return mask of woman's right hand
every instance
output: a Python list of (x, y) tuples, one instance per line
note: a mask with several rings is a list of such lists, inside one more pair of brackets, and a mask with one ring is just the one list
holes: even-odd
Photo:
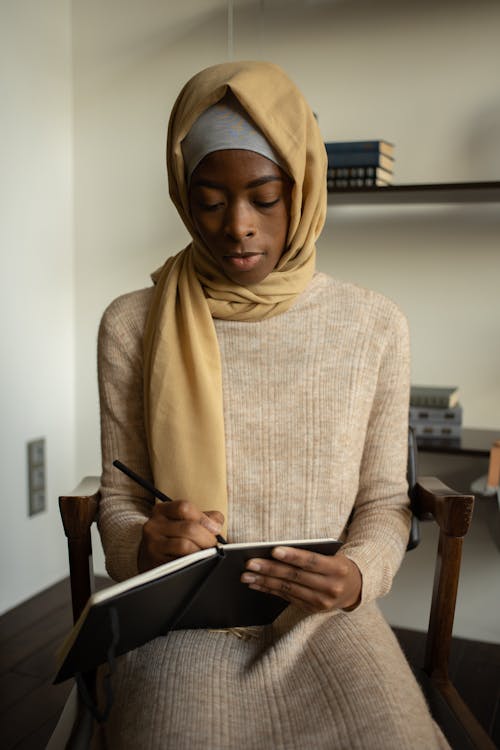
[(197, 508), (193, 503), (183, 500), (178, 500), (172, 502), (156, 503), (150, 518), (143, 526), (142, 538), (138, 555), (138, 572), (143, 572), (173, 559), (207, 548), (215, 546), (217, 542), (216, 535), (220, 532), (225, 517), (218, 511), (208, 511), (204, 513)]

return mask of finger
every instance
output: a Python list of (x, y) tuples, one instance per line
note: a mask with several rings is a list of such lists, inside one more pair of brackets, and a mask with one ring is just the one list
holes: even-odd
[(196, 505), (186, 500), (176, 500), (170, 502), (160, 503), (156, 503), (153, 510), (153, 515), (158, 515), (176, 521), (195, 521), (199, 522), (204, 514), (198, 509)]
[(206, 514), (200, 511), (196, 505), (186, 500), (179, 500), (166, 503), (157, 503), (152, 514), (157, 514), (174, 521), (191, 521), (198, 522), (210, 532), (215, 535), (221, 530), (224, 519), (223, 515), (217, 511), (210, 511)]
[[(290, 580), (257, 575), (254, 582), (249, 582), (249, 588), (259, 591), (273, 594), (310, 612), (328, 611), (332, 609), (336, 606), (336, 598), (334, 594), (327, 591), (314, 589), (295, 583)], [(250, 575), (246, 573), (241, 578), (246, 578)]]
[(191, 554), (200, 550), (202, 548), (191, 540), (184, 537), (171, 537), (159, 543), (154, 551), (155, 554), (167, 560)]
[[(169, 560), (190, 554), (204, 548), (214, 546), (215, 542), (215, 537), (208, 535), (209, 543), (206, 543), (202, 540), (185, 536), (177, 536), (174, 534), (171, 536), (165, 536), (155, 528), (147, 530), (145, 527), (140, 549), (140, 562), (145, 564), (146, 568), (163, 563)], [(202, 530), (201, 525), (197, 524), (199, 530)]]
[[(244, 583), (248, 583), (252, 587), (260, 587), (256, 590), (265, 590), (289, 601), (298, 601), (315, 611), (321, 611), (341, 606), (347, 594), (348, 575), (351, 563), (343, 556), (337, 560), (333, 557), (290, 548), (283, 548), (283, 554), (280, 555), (281, 548), (276, 548), (278, 556), (287, 556), (296, 562), (294, 566), (271, 559), (251, 558), (246, 565), (246, 569), (241, 578)], [(299, 567), (298, 562), (318, 573)], [(294, 555), (295, 552), (306, 553)]]
[(334, 556), (330, 556), (303, 549), (290, 547), (278, 546), (272, 550), (273, 557), (288, 564), (297, 566), (305, 570), (326, 575), (330, 574), (332, 561), (335, 559)]
[(353, 565), (352, 561), (341, 552), (334, 555), (326, 555), (296, 548), (286, 547), (276, 547), (272, 553), (274, 558), (281, 560), (288, 564), (299, 568), (322, 576), (335, 577), (339, 580), (344, 580), (350, 575)]
[(216, 545), (216, 535), (198, 521), (166, 521), (158, 530), (159, 534), (165, 539), (176, 538), (185, 538), (190, 540), (200, 548), (204, 548)]
[(224, 515), (219, 511), (206, 511), (202, 516), (200, 522), (206, 528), (214, 534), (218, 534), (221, 530), (224, 522)]
[[(252, 570), (279, 577), (283, 576), (292, 580), (300, 580), (308, 585), (320, 586), (319, 581), (325, 577), (335, 577), (344, 578), (349, 572), (350, 561), (341, 554), (334, 556), (319, 554), (304, 550), (298, 550), (294, 548), (276, 547), (272, 553), (274, 558), (268, 559), (253, 558), (247, 561), (246, 568)], [(318, 583), (314, 583), (318, 575)]]
[(241, 577), (242, 582), (260, 586), (270, 590), (274, 593), (292, 595), (301, 599), (310, 599), (310, 592), (329, 598), (336, 598), (342, 591), (341, 586), (337, 587), (333, 579), (309, 573), (293, 567), (281, 565), (267, 566), (265, 570), (261, 567), (259, 572), (253, 572), (256, 566), (252, 566), (245, 571)]
[[(271, 560), (254, 558), (250, 560), (246, 564), (246, 569), (243, 576), (247, 575), (243, 582), (249, 582), (252, 575), (257, 573), (263, 577), (277, 579), (299, 584), (307, 588), (328, 592), (331, 577), (322, 574), (309, 572), (299, 567), (276, 562)], [(256, 580), (255, 575), (251, 582)]]
[(143, 536), (147, 541), (148, 544), (157, 544), (164, 548), (170, 538), (185, 538), (194, 544), (197, 549), (207, 548), (215, 545), (217, 540), (215, 534), (208, 529), (197, 520), (193, 521), (179, 520), (172, 520), (166, 517), (162, 514), (154, 514), (146, 523), (143, 528)]
[(254, 558), (248, 561), (245, 572), (242, 576), (242, 581), (251, 585), (278, 595), (290, 601), (302, 601), (308, 608), (313, 607), (315, 611), (351, 607), (358, 603), (361, 593), (362, 578), (358, 566), (340, 552), (335, 558), (328, 556), (324, 562), (330, 569), (329, 574), (319, 573), (311, 573), (295, 566), (290, 566), (271, 560)]

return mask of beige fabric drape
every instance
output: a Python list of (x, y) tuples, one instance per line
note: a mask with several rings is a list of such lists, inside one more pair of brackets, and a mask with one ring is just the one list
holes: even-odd
[[(315, 262), (315, 242), (324, 224), (326, 208), (326, 154), (322, 138), (312, 111), (297, 88), (278, 66), (261, 62), (236, 62), (213, 66), (194, 76), (182, 90), (173, 108), (168, 128), (167, 161), (170, 195), (192, 237), (192, 243), (153, 274), (156, 287), (146, 326), (144, 341), (144, 385), (146, 430), (154, 480), (159, 489), (173, 497), (191, 500), (203, 510), (220, 510), (227, 518), (227, 495), (220, 356), (212, 317), (240, 321), (257, 321), (286, 311), (311, 280)], [(207, 108), (224, 96), (229, 87), (281, 157), (288, 173), (294, 181), (287, 246), (275, 270), (261, 283), (247, 287), (237, 286), (221, 273), (195, 229), (190, 216), (181, 142), (198, 116)]]

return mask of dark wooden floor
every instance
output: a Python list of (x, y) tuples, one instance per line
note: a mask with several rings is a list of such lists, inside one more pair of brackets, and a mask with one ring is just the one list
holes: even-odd
[[(54, 672), (54, 653), (71, 626), (69, 583), (64, 580), (0, 617), (0, 744), (3, 750), (42, 750), (51, 735), (71, 686), (71, 681), (55, 686), (50, 683)], [(500, 646), (462, 639), (454, 639), (451, 657), (451, 673), (457, 688), (496, 744), (500, 747)], [(423, 662), (424, 634), (408, 630), (396, 629), (403, 648), (411, 661)]]

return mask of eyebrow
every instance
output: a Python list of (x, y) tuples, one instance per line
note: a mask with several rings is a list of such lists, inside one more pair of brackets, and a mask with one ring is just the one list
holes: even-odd
[[(285, 182), (281, 176), (273, 175), (266, 175), (251, 181), (245, 185), (245, 188), (252, 188), (261, 186), (270, 182), (276, 182), (274, 181)], [(201, 178), (199, 179), (195, 179), (192, 186), (195, 187), (205, 187), (222, 190), (225, 190), (225, 185), (208, 179)]]

